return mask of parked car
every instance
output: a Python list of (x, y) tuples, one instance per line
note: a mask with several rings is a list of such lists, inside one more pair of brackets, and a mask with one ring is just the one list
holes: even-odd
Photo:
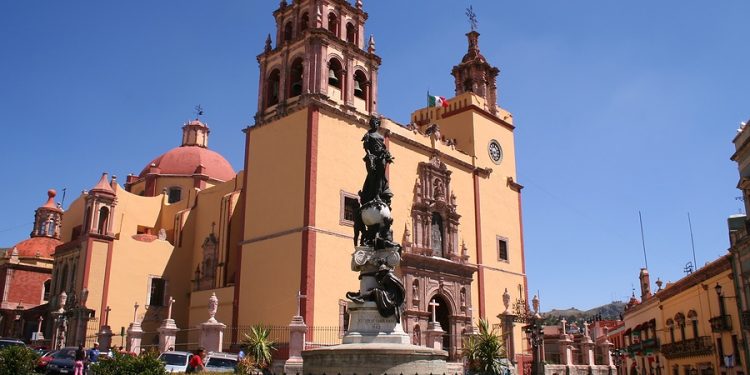
[(53, 359), (53, 355), (59, 351), (56, 350), (52, 350), (54, 351), (48, 351), (42, 354), (38, 360), (37, 361), (36, 371), (42, 373), (46, 371), (47, 366), (52, 359)]
[(165, 369), (169, 372), (185, 372), (187, 369), (188, 361), (192, 353), (188, 352), (180, 351), (168, 351), (160, 354), (159, 358), (165, 365)]
[(49, 375), (54, 374), (74, 374), (75, 356), (78, 347), (66, 347), (59, 350), (52, 355), (52, 359), (47, 364), (45, 373)]
[(0, 338), (0, 349), (1, 349), (8, 346), (25, 346), (25, 344), (22, 340), (11, 338)]
[(213, 352), (209, 352), (207, 356), (205, 367), (205, 372), (234, 372), (237, 366), (238, 362), (238, 355), (233, 353)]

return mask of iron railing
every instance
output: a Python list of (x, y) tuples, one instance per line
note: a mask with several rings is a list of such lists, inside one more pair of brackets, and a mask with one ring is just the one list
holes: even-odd
[(709, 336), (702, 336), (697, 338), (686, 340), (668, 344), (663, 344), (661, 347), (661, 353), (668, 359), (682, 358), (694, 356), (709, 355), (712, 353), (713, 345)]

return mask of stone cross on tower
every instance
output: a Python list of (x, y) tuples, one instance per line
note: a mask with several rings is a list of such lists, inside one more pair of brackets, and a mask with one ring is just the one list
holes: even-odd
[(433, 323), (436, 322), (436, 309), (439, 305), (439, 303), (438, 303), (433, 299), (428, 305), (432, 307), (432, 321)]
[(298, 293), (296, 297), (297, 301), (297, 311), (296, 316), (301, 316), (301, 299), (305, 299), (307, 296), (301, 294), (301, 291), (298, 291)]
[(177, 301), (171, 296), (169, 298), (168, 304), (169, 302), (168, 309), (167, 319), (171, 319), (172, 309), (173, 303)]
[(566, 329), (566, 325), (567, 321), (563, 318), (560, 322), (561, 322), (562, 328), (562, 335), (566, 335), (567, 334)]
[(590, 325), (586, 320), (583, 324), (584, 328), (584, 335), (585, 337), (589, 337), (589, 325)]

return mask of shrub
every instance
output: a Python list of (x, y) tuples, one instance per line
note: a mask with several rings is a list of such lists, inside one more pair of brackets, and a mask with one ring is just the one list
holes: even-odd
[(25, 346), (13, 346), (7, 346), (0, 350), (0, 375), (28, 375), (33, 374), (39, 357), (37, 353), (31, 349)]
[(505, 373), (501, 359), (505, 357), (504, 348), (504, 341), (502, 337), (497, 334), (494, 328), (490, 329), (489, 323), (485, 320), (481, 319), (477, 325), (479, 329), (479, 334), (469, 336), (465, 342), (464, 347), (464, 354), (469, 365), (469, 369), (471, 374), (494, 375), (499, 375)]
[(245, 334), (245, 338), (242, 343), (242, 346), (247, 349), (247, 356), (251, 357), (255, 364), (256, 368), (263, 369), (269, 367), (272, 362), (272, 352), (276, 350), (276, 345), (274, 341), (270, 339), (270, 329), (259, 325), (252, 326), (249, 334)]
[(113, 358), (107, 358), (90, 365), (89, 369), (92, 375), (132, 375), (138, 374), (149, 375), (167, 375), (164, 363), (159, 360), (157, 355), (150, 353), (146, 353), (140, 356), (134, 356), (129, 354), (113, 353)]

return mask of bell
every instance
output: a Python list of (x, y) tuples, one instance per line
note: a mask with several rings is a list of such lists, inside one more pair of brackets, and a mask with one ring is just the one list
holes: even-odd
[(335, 73), (335, 72), (333, 69), (329, 69), (328, 82), (331, 86), (332, 85), (338, 86), (339, 82), (339, 80)]
[(364, 93), (362, 89), (359, 81), (355, 80), (354, 85), (354, 94), (357, 96), (363, 96)]

